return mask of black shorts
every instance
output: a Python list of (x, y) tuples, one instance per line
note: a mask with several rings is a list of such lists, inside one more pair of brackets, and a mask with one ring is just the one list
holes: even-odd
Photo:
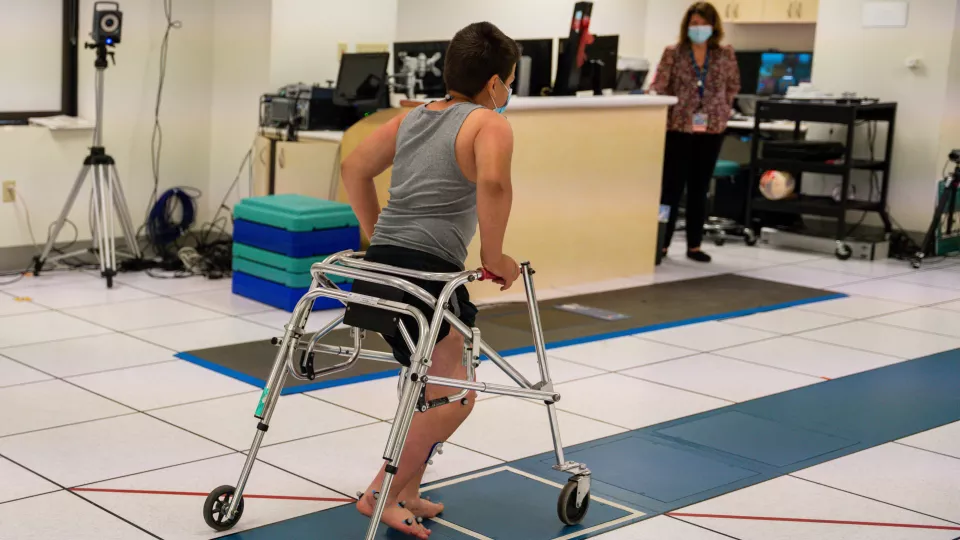
[[(462, 268), (440, 257), (413, 249), (388, 245), (371, 246), (366, 252), (365, 261), (426, 272), (453, 273), (461, 272)], [(470, 302), (469, 294), (465, 287), (460, 286), (450, 301), (450, 309), (459, 319), (469, 327), (474, 327), (478, 311), (475, 305)], [(396, 360), (407, 367), (411, 364), (411, 352), (398, 329), (396, 332), (380, 332), (391, 347)], [(434, 310), (423, 301), (405, 292), (401, 297), (388, 298), (408, 304), (422, 311), (428, 321), (432, 320)], [(439, 297), (446, 283), (442, 282), (402, 278), (422, 288), (435, 297)], [(373, 296), (381, 296), (371, 284), (357, 281), (354, 285), (353, 291), (360, 294), (369, 294)], [(419, 330), (416, 320), (411, 315), (402, 315), (401, 319), (415, 341)], [(444, 321), (440, 329), (438, 340), (444, 339), (450, 333), (450, 324)], [(349, 311), (345, 322), (350, 325)]]

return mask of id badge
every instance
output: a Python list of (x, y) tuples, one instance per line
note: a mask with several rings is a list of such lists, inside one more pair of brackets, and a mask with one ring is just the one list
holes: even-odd
[(707, 131), (708, 121), (708, 115), (704, 113), (696, 113), (693, 115), (692, 128), (693, 133), (703, 133)]

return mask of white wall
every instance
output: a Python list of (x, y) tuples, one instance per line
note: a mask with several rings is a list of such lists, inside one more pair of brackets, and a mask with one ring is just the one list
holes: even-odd
[[(116, 50), (116, 66), (111, 65), (105, 74), (104, 145), (116, 160), (134, 222), (140, 224), (152, 186), (150, 143), (153, 121), (153, 108), (158, 78), (159, 47), (165, 25), (162, 2), (150, 0), (127, 0), (122, 3), (124, 14), (123, 42)], [(213, 17), (212, 0), (174, 0), (174, 16), (183, 22), (183, 29), (173, 31), (170, 42), (165, 92), (161, 115), (164, 134), (161, 189), (175, 185), (191, 185), (207, 191), (209, 164)], [(0, 129), (0, 179), (17, 181), (17, 187), (29, 206), (38, 243), (44, 243), (48, 224), (56, 219), (86, 155), (92, 132), (57, 133), (34, 127), (8, 127)], [(31, 244), (22, 215), (14, 204), (0, 204), (0, 247)], [(80, 115), (87, 118), (94, 117), (94, 52), (80, 49), (79, 100)], [(88, 193), (85, 189), (70, 216), (79, 227), (81, 240), (90, 238), (87, 223)], [(82, 0), (80, 8), (80, 27), (81, 41), (88, 35), (93, 0)], [(72, 231), (67, 231), (60, 237), (69, 241)]]
[[(569, 35), (574, 2), (554, 0), (490, 0), (478, 2), (458, 2), (455, 10), (449, 0), (398, 0), (399, 7), (396, 36), (398, 41), (449, 40), (458, 30), (473, 22), (487, 21), (496, 25), (510, 37), (516, 39), (558, 38)], [(603, 35), (612, 34), (620, 35), (619, 56), (642, 56), (644, 51), (645, 13), (647, 0), (594, 0), (590, 29), (591, 33)]]
[[(914, 0), (910, 2), (909, 22), (906, 28), (861, 28), (860, 3), (849, 0), (821, 0), (812, 77), (815, 86), (829, 92), (855, 91), (859, 94), (898, 102), (892, 177), (889, 194), (889, 205), (893, 217), (909, 230), (925, 230), (932, 214), (935, 185), (946, 157), (940, 144), (945, 121), (956, 127), (958, 77), (960, 54), (951, 51), (951, 39), (958, 30), (957, 0)], [(912, 56), (920, 57), (924, 67), (914, 73), (905, 67), (905, 60)], [(948, 89), (952, 90), (952, 103), (948, 105)], [(885, 138), (881, 131), (878, 144)], [(948, 85), (948, 73), (954, 78)], [(945, 133), (956, 133), (955, 127)]]
[[(274, 89), (270, 83), (271, 2), (267, 0), (214, 0), (212, 93), (210, 105), (211, 121), (209, 184), (206, 208), (213, 214), (233, 182), (244, 156), (252, 145), (258, 125), (258, 103), (261, 95)], [(245, 170), (239, 182), (239, 195), (250, 196)], [(235, 190), (228, 200), (228, 205), (236, 202), (238, 194)], [(266, 158), (253, 155), (253, 159)]]
[(940, 154), (945, 160), (951, 150), (960, 148), (960, 1), (958, 7), (955, 18), (951, 49), (950, 65), (948, 69), (948, 85), (941, 133)]
[(397, 0), (351, 0), (347, 2), (328, 0), (272, 0), (272, 26), (270, 52), (270, 84), (276, 87), (296, 82), (319, 83), (336, 80), (339, 66), (338, 43), (347, 43), (351, 52), (357, 43), (393, 43), (397, 29)]

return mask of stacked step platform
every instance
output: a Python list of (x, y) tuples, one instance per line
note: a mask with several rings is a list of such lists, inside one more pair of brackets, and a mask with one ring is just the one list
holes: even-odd
[[(331, 254), (346, 250), (360, 250), (359, 222), (348, 204), (291, 194), (246, 198), (234, 207), (233, 279), (232, 290), (235, 294), (291, 312), (303, 295), (307, 293), (312, 283), (310, 268), (313, 263), (321, 261)], [(342, 307), (339, 301), (321, 297), (314, 304), (314, 310), (333, 309)], [(330, 277), (341, 289), (349, 290), (352, 284), (338, 277)]]

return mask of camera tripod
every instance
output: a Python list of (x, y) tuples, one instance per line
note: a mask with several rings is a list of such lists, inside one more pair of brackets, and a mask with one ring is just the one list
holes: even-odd
[(942, 230), (946, 232), (951, 232), (955, 225), (954, 220), (956, 209), (956, 199), (960, 186), (960, 150), (955, 150), (950, 154), (950, 158), (955, 164), (954, 170), (949, 178), (941, 196), (930, 226), (926, 233), (923, 243), (920, 249), (911, 260), (911, 265), (915, 268), (920, 268), (925, 257), (936, 255), (936, 231), (941, 228), (942, 220), (947, 219), (946, 223)]
[[(95, 254), (99, 261), (101, 276), (105, 278), (108, 289), (113, 287), (113, 278), (117, 273), (117, 251), (115, 231), (115, 223), (119, 221), (131, 257), (140, 258), (141, 252), (136, 240), (136, 232), (128, 210), (114, 159), (106, 151), (102, 144), (103, 103), (104, 97), (104, 72), (108, 66), (107, 56), (113, 57), (113, 52), (107, 50), (108, 43), (87, 43), (84, 47), (96, 50), (96, 116), (93, 143), (59, 216), (40, 255), (34, 258), (34, 274), (39, 275), (45, 264), (85, 253)], [(92, 227), (92, 244), (90, 248), (49, 257), (56, 241), (83, 186), (92, 171), (93, 179), (93, 193), (92, 208), (94, 220)]]

